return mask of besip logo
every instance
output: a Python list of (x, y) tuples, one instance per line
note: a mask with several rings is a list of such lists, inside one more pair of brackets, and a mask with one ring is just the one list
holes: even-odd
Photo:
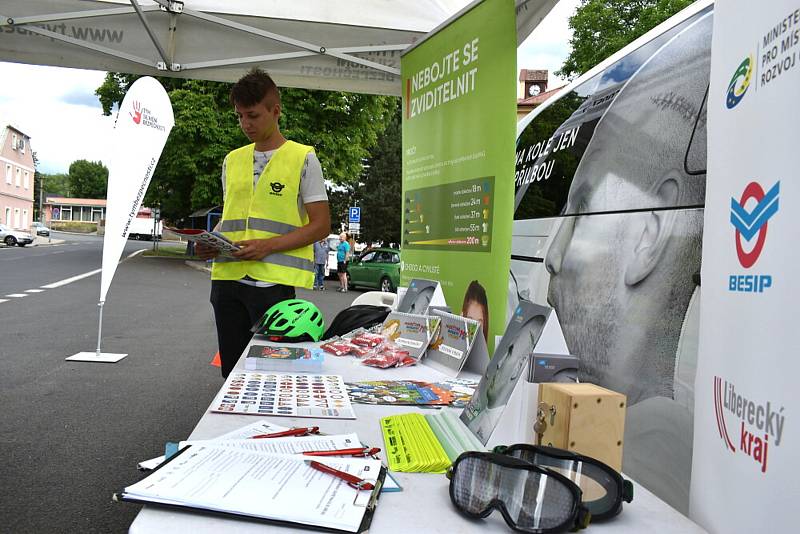
[(744, 59), (734, 73), (729, 83), (726, 93), (726, 105), (729, 110), (738, 105), (744, 96), (750, 84), (753, 69), (754, 59), (752, 55)]
[[(714, 399), (716, 419), (719, 434), (725, 448), (733, 454), (740, 451), (757, 463), (761, 472), (766, 473), (768, 466), (768, 451), (771, 437), (774, 448), (780, 446), (785, 423), (784, 406), (776, 411), (772, 402), (757, 402), (737, 391), (735, 385), (720, 377), (714, 376)], [(740, 439), (737, 450), (729, 434), (726, 418), (731, 416), (739, 420), (738, 426)]]
[(134, 123), (140, 124), (142, 115), (141, 106), (140, 101), (133, 101), (133, 106), (134, 112), (129, 112), (131, 116)]
[[(739, 200), (731, 197), (730, 221), (735, 231), (735, 244), (738, 261), (743, 268), (748, 269), (755, 265), (761, 255), (765, 245), (769, 221), (779, 210), (780, 181), (777, 182), (765, 193), (760, 183), (753, 181), (746, 186)], [(772, 276), (767, 274), (732, 275), (729, 278), (729, 291), (756, 292), (760, 293), (772, 286)]]

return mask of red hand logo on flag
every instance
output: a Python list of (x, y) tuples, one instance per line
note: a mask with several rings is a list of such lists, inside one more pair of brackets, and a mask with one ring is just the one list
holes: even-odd
[(139, 102), (137, 101), (133, 101), (134, 112), (130, 114), (135, 124), (140, 124), (142, 112), (141, 111), (141, 106)]

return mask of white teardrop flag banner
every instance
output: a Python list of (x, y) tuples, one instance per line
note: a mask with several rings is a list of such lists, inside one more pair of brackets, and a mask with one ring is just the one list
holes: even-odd
[(172, 107), (167, 93), (158, 81), (151, 77), (143, 77), (132, 83), (120, 107), (110, 147), (112, 152), (109, 166), (106, 218), (101, 277), (100, 304), (104, 302), (128, 236), (131, 221), (136, 217), (168, 136), (174, 124)]

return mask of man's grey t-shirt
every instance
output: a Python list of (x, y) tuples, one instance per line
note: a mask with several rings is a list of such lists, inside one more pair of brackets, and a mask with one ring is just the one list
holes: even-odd
[[(297, 200), (298, 212), (302, 219), (306, 214), (305, 204), (328, 200), (320, 163), (314, 152), (308, 152), (301, 174), (300, 183)], [(255, 188), (261, 175), (269, 161), (277, 149), (269, 151), (254, 151), (253, 166), (253, 187)], [(227, 155), (222, 166), (221, 180), (224, 200), (226, 191), (226, 171)], [(268, 287), (276, 284), (246, 279), (239, 282), (260, 287)]]

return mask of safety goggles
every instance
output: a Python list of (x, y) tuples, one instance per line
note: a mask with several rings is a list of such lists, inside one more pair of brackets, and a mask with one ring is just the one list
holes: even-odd
[(615, 516), (621, 512), (623, 501), (630, 503), (633, 498), (633, 484), (624, 478), (615, 470), (599, 460), (558, 448), (525, 444), (516, 444), (508, 447), (501, 446), (495, 447), (494, 451), (558, 472), (576, 484), (582, 490), (582, 503), (591, 513), (592, 521), (601, 521)]
[(591, 515), (581, 504), (581, 490), (563, 475), (507, 455), (484, 452), (471, 451), (460, 454), (446, 474), (450, 480), (450, 499), (459, 511), (472, 518), (486, 518), (495, 510), (499, 511), (510, 528), (517, 531), (533, 534), (559, 532), (584, 528), (588, 525)]

